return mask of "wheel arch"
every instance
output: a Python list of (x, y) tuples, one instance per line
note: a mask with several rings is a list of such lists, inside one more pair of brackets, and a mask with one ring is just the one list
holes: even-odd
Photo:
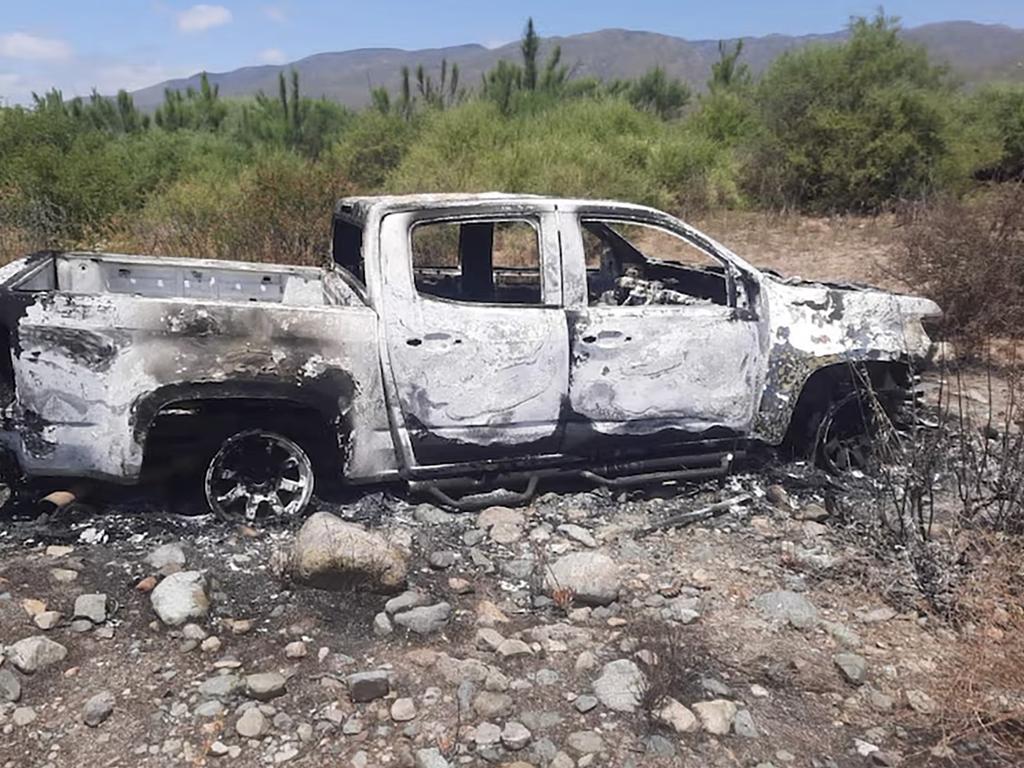
[(229, 381), (195, 384), (179, 384), (162, 387), (139, 399), (132, 410), (134, 438), (142, 449), (144, 462), (160, 449), (163, 441), (173, 442), (183, 432), (190, 441), (218, 445), (227, 436), (243, 429), (257, 427), (278, 431), (299, 443), (310, 455), (319, 476), (339, 478), (343, 471), (348, 438), (351, 433), (349, 400), (344, 397), (331, 397), (310, 389), (274, 381), (246, 382)]

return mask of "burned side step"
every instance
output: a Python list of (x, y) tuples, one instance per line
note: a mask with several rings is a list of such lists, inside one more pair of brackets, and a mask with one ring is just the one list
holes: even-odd
[[(745, 457), (745, 451), (720, 451), (711, 453), (667, 457), (603, 465), (589, 469), (557, 467), (504, 473), (484, 478), (456, 477), (408, 482), (410, 491), (429, 495), (445, 506), (462, 511), (469, 511), (496, 504), (511, 505), (528, 503), (533, 498), (540, 479), (563, 478), (577, 478), (611, 488), (638, 487), (684, 481), (691, 481), (726, 476), (736, 462)], [(508, 487), (524, 484), (524, 490), (516, 491)]]

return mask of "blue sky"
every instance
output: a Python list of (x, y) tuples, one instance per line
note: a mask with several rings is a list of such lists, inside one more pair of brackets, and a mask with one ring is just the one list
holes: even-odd
[[(708, 2), (657, 0), (605, 0), (492, 3), (463, 0), (361, 0), (273, 0), (250, 2), (211, 0), (203, 4), (174, 0), (0, 0), (0, 100), (25, 103), (31, 92), (59, 86), (67, 95), (86, 94), (94, 87), (107, 94), (121, 87), (132, 89), (203, 70), (222, 71), (259, 63), (284, 63), (318, 52), (367, 47), (429, 48), (472, 42), (494, 46), (517, 38), (528, 15), (533, 15), (542, 35), (564, 35), (610, 27), (651, 30), (694, 40), (779, 33), (792, 34), (835, 31), (852, 15), (871, 15), (877, 7), (877, 0), (743, 0)], [(903, 0), (885, 4), (886, 13), (900, 16), (907, 26), (952, 19), (965, 19), (1024, 28), (1024, 0)]]

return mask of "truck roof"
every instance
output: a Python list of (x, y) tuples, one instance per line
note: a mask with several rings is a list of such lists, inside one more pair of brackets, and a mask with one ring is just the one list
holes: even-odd
[(650, 210), (642, 206), (617, 201), (599, 200), (587, 200), (518, 193), (506, 193), (493, 191), (481, 193), (423, 193), (402, 195), (356, 196), (341, 198), (335, 206), (335, 215), (363, 219), (372, 211), (380, 215), (392, 212), (413, 210), (421, 208), (470, 207), (477, 205), (492, 205), (497, 202), (507, 204), (512, 207), (534, 205), (542, 203), (572, 207), (583, 205), (623, 209)]

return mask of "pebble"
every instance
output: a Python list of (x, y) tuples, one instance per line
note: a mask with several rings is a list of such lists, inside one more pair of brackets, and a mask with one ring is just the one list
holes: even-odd
[(284, 649), (285, 656), (289, 659), (298, 659), (305, 658), (308, 654), (308, 650), (306, 644), (301, 641), (294, 641), (287, 644)]
[(858, 654), (844, 652), (833, 655), (833, 661), (848, 682), (854, 685), (861, 685), (865, 682), (867, 674), (867, 663), (866, 659)]
[(406, 722), (414, 719), (417, 713), (415, 705), (411, 698), (398, 698), (392, 704), (390, 708), (390, 715), (392, 719), (397, 722)]
[(246, 694), (251, 698), (261, 701), (268, 701), (282, 695), (286, 692), (287, 679), (279, 673), (273, 672), (249, 674), (245, 679)]
[(25, 726), (35, 721), (37, 717), (35, 710), (31, 707), (25, 706), (14, 708), (12, 716), (12, 721), (14, 725), (20, 727)]
[(367, 702), (387, 696), (390, 690), (387, 671), (371, 671), (349, 675), (346, 681), (348, 687), (349, 695), (353, 702)]
[(417, 634), (428, 634), (439, 631), (448, 623), (452, 613), (452, 606), (445, 601), (434, 605), (418, 607), (395, 615), (393, 619), (394, 623), (407, 629)]
[(501, 732), (501, 743), (508, 749), (514, 751), (518, 751), (526, 747), (532, 737), (532, 733), (521, 723), (514, 721), (507, 721)]
[(115, 699), (112, 693), (108, 691), (103, 691), (93, 696), (87, 700), (83, 708), (82, 719), (85, 724), (90, 727), (97, 727), (107, 719), (112, 713), (115, 703)]
[(258, 707), (252, 707), (244, 711), (235, 724), (235, 729), (238, 734), (245, 738), (257, 739), (262, 737), (268, 733), (270, 729), (270, 725), (266, 717)]

